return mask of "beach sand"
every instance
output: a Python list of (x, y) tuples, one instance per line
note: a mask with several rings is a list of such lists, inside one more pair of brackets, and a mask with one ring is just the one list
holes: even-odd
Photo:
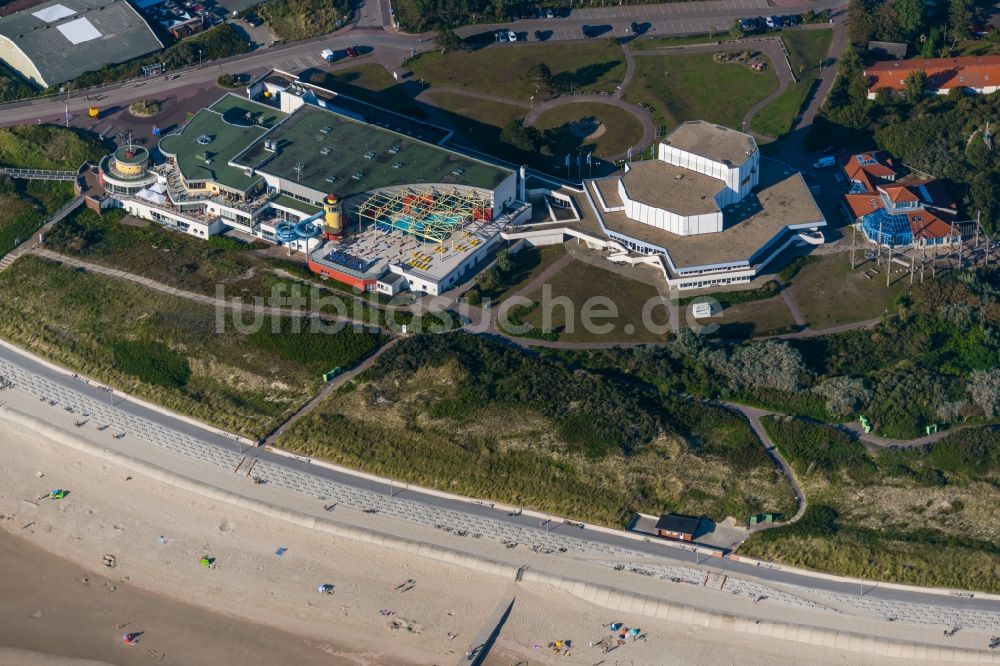
[[(835, 650), (614, 613), (547, 586), (531, 586), (412, 555), (301, 528), (158, 482), (69, 448), (0, 418), (0, 525), (0, 610), (0, 664), (81, 664), (64, 656), (115, 664), (457, 664), (499, 600), (516, 597), (515, 605), (486, 663), (490, 665), (535, 664), (670, 664), (728, 664), (780, 666), (796, 664), (881, 664), (893, 662)], [(601, 626), (614, 620), (638, 627), (649, 637), (603, 656), (588, 644), (607, 634)], [(570, 657), (553, 657), (547, 643), (569, 638), (576, 647)], [(39, 499), (54, 487), (71, 491), (64, 500)], [(123, 644), (124, 631), (144, 631), (135, 647)], [(316, 586), (325, 582), (336, 586), (334, 595), (318, 595)], [(417, 583), (406, 593), (393, 589), (410, 578)], [(116, 557), (114, 569), (101, 566), (104, 554)], [(211, 569), (198, 564), (202, 556), (216, 559)], [(280, 559), (273, 553), (280, 546), (288, 549)], [(3, 648), (30, 650), (33, 654), (13, 653)]]

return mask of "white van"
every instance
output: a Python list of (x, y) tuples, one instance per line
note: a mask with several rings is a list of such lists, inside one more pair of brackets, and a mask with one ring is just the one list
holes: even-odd
[(816, 161), (813, 166), (814, 169), (818, 169), (833, 168), (836, 164), (836, 158), (833, 156), (825, 156)]

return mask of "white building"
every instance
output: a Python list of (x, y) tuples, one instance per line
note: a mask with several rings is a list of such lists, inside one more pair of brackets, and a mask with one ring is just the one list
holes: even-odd
[(786, 165), (761, 158), (752, 136), (700, 120), (681, 124), (658, 145), (658, 159), (627, 163), (623, 174), (585, 181), (582, 193), (566, 188), (548, 195), (571, 201), (577, 218), (562, 225), (550, 222), (509, 230), (504, 237), (525, 240), (537, 244), (560, 242), (567, 236), (584, 240), (593, 248), (607, 251), (610, 262), (651, 265), (661, 269), (669, 286), (686, 289), (751, 282), (782, 251), (794, 243), (822, 244), (825, 221), (801, 175)]

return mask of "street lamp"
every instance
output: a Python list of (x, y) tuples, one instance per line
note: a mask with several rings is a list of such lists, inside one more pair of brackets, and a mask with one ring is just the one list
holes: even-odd
[(530, 108), (533, 109), (533, 104), (534, 96), (533, 94), (530, 98)]
[(199, 61), (199, 65), (198, 66), (200, 70), (202, 63), (202, 50), (200, 47), (198, 50)]

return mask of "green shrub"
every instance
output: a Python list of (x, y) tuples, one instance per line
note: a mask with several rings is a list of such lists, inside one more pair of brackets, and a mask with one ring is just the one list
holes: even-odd
[(259, 6), (258, 13), (278, 36), (286, 41), (300, 40), (327, 34), (339, 28), (350, 14), (350, 4), (345, 0), (272, 0)]
[(819, 257), (812, 255), (798, 256), (790, 262), (783, 268), (779, 271), (778, 276), (782, 282), (789, 282), (806, 266), (819, 261)]
[(860, 441), (844, 432), (829, 426), (811, 423), (799, 419), (769, 416), (762, 418), (762, 423), (769, 436), (782, 454), (795, 469), (797, 474), (819, 473), (834, 480), (844, 471), (854, 480), (870, 479), (876, 467)]
[(191, 375), (191, 369), (186, 358), (174, 352), (160, 342), (151, 340), (117, 340), (111, 344), (114, 366), (117, 370), (133, 376), (147, 383), (168, 388), (183, 388), (187, 383)]
[(328, 321), (319, 322), (326, 330), (313, 330), (312, 319), (265, 319), (259, 330), (247, 336), (247, 342), (254, 348), (275, 353), (288, 360), (312, 369), (316, 373), (326, 372), (336, 367), (347, 367), (357, 359), (366, 357), (388, 340), (385, 336), (374, 335), (366, 331), (359, 331), (354, 326)]

